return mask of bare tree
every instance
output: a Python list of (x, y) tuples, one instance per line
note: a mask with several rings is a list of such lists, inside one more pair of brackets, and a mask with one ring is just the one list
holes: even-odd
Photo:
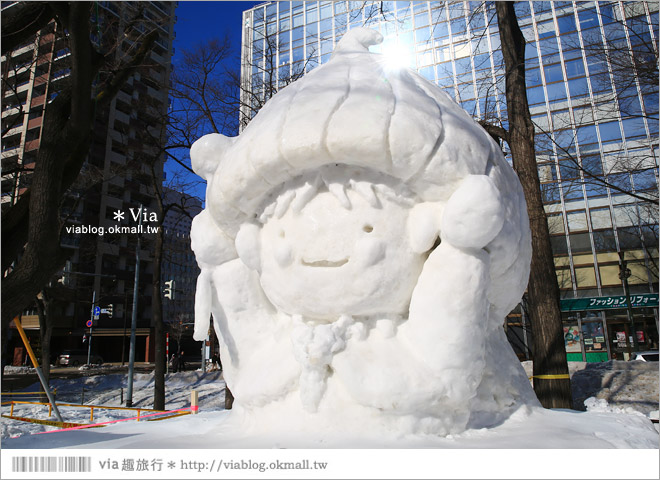
[[(168, 151), (172, 152), (179, 148), (189, 149), (196, 140), (205, 134), (213, 132), (233, 132), (237, 130), (238, 109), (235, 100), (236, 94), (230, 91), (231, 87), (228, 82), (228, 72), (224, 64), (232, 55), (231, 46), (227, 36), (223, 39), (214, 38), (194, 46), (190, 49), (183, 49), (181, 59), (175, 66), (172, 78), (170, 93), (172, 105), (167, 117), (168, 139)], [(176, 161), (180, 161), (180, 151), (170, 156)], [(192, 172), (189, 163), (180, 162), (182, 167)]]
[(280, 59), (279, 65), (277, 52), (281, 50), (282, 44), (277, 34), (266, 31), (248, 32), (259, 38), (252, 44), (256, 52), (247, 52), (241, 61), (241, 71), (228, 71), (228, 83), (231, 87), (229, 91), (237, 95), (232, 99), (232, 103), (239, 112), (239, 130), (244, 129), (251, 120), (273, 95), (278, 91), (302, 77), (308, 71), (318, 65), (317, 50), (308, 46), (307, 56), (300, 59), (292, 58), (291, 64), (286, 60)]
[(536, 153), (534, 141), (535, 133), (527, 100), (525, 73), (525, 39), (519, 27), (513, 3), (497, 2), (495, 6), (506, 73), (506, 93), (508, 120), (508, 129), (504, 137), (510, 149), (514, 167), (521, 181), (527, 204), (532, 236), (532, 257), (530, 279), (528, 286), (528, 306), (533, 327), (534, 389), (541, 403), (547, 408), (571, 408), (571, 394), (559, 301), (560, 297), (557, 281), (548, 226), (542, 200), (536, 160)]
[[(95, 30), (91, 22), (92, 4), (84, 2), (24, 2), (3, 11), (2, 54), (10, 53), (52, 22), (62, 34), (70, 52), (70, 73), (52, 101), (42, 127), (40, 147), (35, 159), (34, 171), (30, 175), (30, 185), (15, 203), (2, 214), (2, 264), (4, 273), (2, 295), (2, 329), (5, 333), (11, 320), (32, 302), (40, 290), (63, 265), (70, 252), (60, 246), (61, 228), (60, 206), (64, 197), (77, 178), (89, 151), (95, 110), (108, 104), (150, 51), (159, 33), (155, 29), (144, 33), (130, 28), (124, 32), (133, 42), (118, 62), (116, 49), (92, 40)], [(7, 336), (3, 334), (3, 350)]]
[[(305, 59), (285, 68), (277, 64), (278, 36), (262, 32), (260, 56), (266, 56), (264, 61), (251, 57), (243, 59), (242, 69), (252, 74), (241, 80), (241, 72), (226, 68), (225, 63), (232, 55), (231, 46), (227, 37), (221, 40), (216, 38), (199, 44), (182, 52), (182, 60), (175, 66), (170, 95), (174, 101), (167, 117), (168, 142), (165, 148), (166, 155), (179, 166), (182, 172), (192, 172), (188, 152), (195, 140), (208, 133), (221, 133), (234, 136), (239, 129), (245, 127), (253, 117), (277, 91), (299, 78), (312, 66), (315, 52), (311, 52)], [(226, 393), (226, 408), (231, 408), (232, 397), (228, 387)], [(180, 206), (160, 204), (161, 211)]]

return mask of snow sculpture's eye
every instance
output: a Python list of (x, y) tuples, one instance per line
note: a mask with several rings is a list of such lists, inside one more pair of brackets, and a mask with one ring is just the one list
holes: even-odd
[(367, 224), (363, 226), (363, 231), (367, 233), (371, 233), (373, 230), (373, 226)]

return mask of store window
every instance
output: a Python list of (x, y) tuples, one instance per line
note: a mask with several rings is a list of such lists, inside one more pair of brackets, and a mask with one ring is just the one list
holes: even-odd
[(591, 362), (607, 361), (608, 359), (606, 338), (603, 319), (590, 312), (586, 317), (582, 319), (582, 335), (585, 353), (586, 361)]
[(582, 361), (582, 348), (581, 343), (582, 335), (579, 326), (578, 320), (576, 315), (572, 315), (564, 318), (563, 325), (564, 338), (565, 344), (565, 348), (567, 355), (567, 359), (570, 361)]

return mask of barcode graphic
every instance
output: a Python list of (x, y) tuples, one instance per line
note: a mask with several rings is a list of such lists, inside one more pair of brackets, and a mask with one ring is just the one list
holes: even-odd
[(91, 457), (77, 456), (64, 457), (44, 456), (22, 456), (12, 458), (12, 472), (91, 472)]

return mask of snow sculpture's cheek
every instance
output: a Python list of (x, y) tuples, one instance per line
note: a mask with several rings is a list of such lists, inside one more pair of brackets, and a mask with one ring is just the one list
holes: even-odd
[(386, 245), (384, 241), (378, 239), (362, 238), (356, 244), (353, 256), (359, 267), (366, 268), (374, 265), (380, 262), (385, 258), (386, 250)]
[(274, 252), (273, 250), (275, 260), (281, 268), (285, 268), (289, 266), (294, 260), (294, 255), (291, 243), (285, 240), (279, 240), (275, 242)]

